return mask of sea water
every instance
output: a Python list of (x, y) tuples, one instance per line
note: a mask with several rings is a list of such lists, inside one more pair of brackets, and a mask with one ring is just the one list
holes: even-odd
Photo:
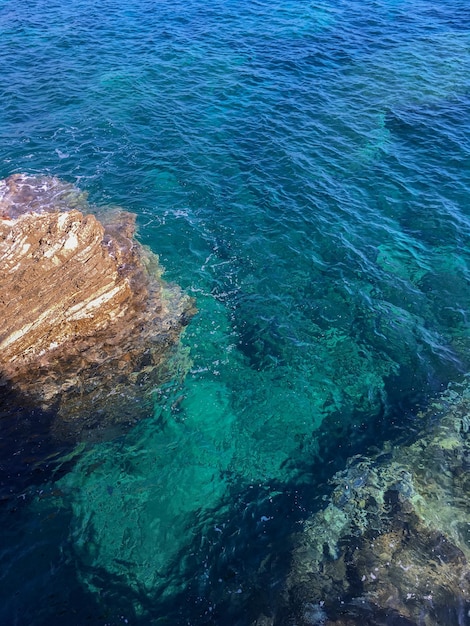
[(274, 603), (289, 565), (289, 537), (328, 492), (327, 480), (352, 455), (419, 430), (418, 409), (469, 370), (470, 94), (470, 7), (464, 0), (206, 0), (68, 0), (2, 0), (0, 7), (0, 177), (19, 172), (55, 175), (82, 188), (96, 206), (117, 205), (138, 214), (139, 239), (160, 255), (166, 279), (177, 282), (196, 299), (198, 311), (182, 339), (186, 365), (173, 381), (155, 392), (154, 416), (114, 438), (92, 444), (52, 444), (38, 414), (2, 415), (0, 623), (21, 625), (108, 624), (248, 624)]

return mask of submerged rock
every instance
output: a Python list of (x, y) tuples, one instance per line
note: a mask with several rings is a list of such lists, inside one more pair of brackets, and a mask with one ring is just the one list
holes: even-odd
[(98, 217), (93, 214), (84, 194), (71, 185), (52, 177), (31, 177), (19, 174), (0, 181), (0, 383), (24, 402), (57, 413), (56, 430), (77, 433), (89, 428), (138, 419), (150, 412), (152, 390), (170, 377), (181, 363), (174, 357), (179, 335), (194, 313), (193, 301), (176, 286), (164, 283), (158, 257), (135, 240), (135, 215), (121, 210), (109, 210)]
[(470, 391), (464, 390), (457, 398), (450, 392), (442, 398), (447, 407), (438, 420), (430, 414), (428, 432), (414, 443), (384, 450), (373, 460), (364, 457), (353, 459), (345, 470), (334, 477), (334, 489), (325, 508), (306, 521), (302, 530), (294, 539), (293, 560), (284, 595), (275, 617), (264, 617), (255, 622), (275, 625), (374, 626), (385, 625), (418, 626), (441, 626), (470, 623), (470, 529), (468, 502), (470, 487)]

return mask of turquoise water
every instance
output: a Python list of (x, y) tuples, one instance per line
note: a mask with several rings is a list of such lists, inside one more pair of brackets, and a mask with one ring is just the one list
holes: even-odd
[(95, 205), (119, 205), (138, 214), (139, 239), (159, 254), (167, 276), (196, 298), (199, 311), (183, 337), (190, 372), (158, 391), (154, 416), (111, 441), (73, 447), (50, 442), (36, 415), (6, 414), (2, 420), (1, 624), (248, 624), (274, 601), (289, 561), (289, 537), (299, 521), (320, 504), (327, 478), (352, 454), (417, 429), (415, 411), (469, 369), (470, 95), (470, 10), (464, 0), (286, 1), (216, 0), (212, 3), (171, 1), (3, 0), (0, 6), (0, 178), (15, 172), (51, 174), (78, 185)]

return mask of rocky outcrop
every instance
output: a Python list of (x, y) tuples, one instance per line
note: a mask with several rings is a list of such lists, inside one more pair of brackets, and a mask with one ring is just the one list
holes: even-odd
[(0, 182), (0, 375), (1, 384), (26, 401), (59, 414), (61, 428), (77, 432), (89, 427), (138, 419), (151, 411), (151, 392), (172, 375), (171, 364), (180, 333), (194, 313), (193, 302), (176, 287), (162, 281), (158, 258), (135, 239), (135, 215), (119, 210), (103, 211), (99, 220), (81, 192), (72, 186), (52, 177), (34, 177), (14, 175)]
[(470, 489), (470, 392), (464, 389), (457, 397), (452, 391), (443, 396), (440, 417), (430, 414), (424, 422), (429, 431), (414, 443), (400, 447), (384, 449), (376, 459), (354, 458), (344, 471), (333, 477), (334, 488), (326, 507), (306, 522), (302, 531), (294, 539), (293, 560), (284, 595), (275, 617), (262, 616), (255, 624), (310, 626), (451, 626), (470, 623), (470, 528), (468, 512), (468, 500)]

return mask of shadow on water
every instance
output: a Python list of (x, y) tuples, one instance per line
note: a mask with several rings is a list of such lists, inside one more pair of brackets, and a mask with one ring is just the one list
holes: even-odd
[(78, 428), (74, 422), (68, 423), (58, 416), (55, 410), (43, 411), (25, 397), (17, 393), (4, 380), (0, 383), (0, 502), (25, 491), (29, 487), (41, 484), (51, 480), (56, 481), (69, 472), (86, 446), (98, 442), (115, 440), (127, 432), (136, 423), (132, 418), (115, 424), (112, 420), (104, 421), (99, 413), (85, 417)]
[(53, 476), (57, 479), (69, 471), (73, 461), (64, 463), (59, 459), (72, 451), (75, 441), (60, 441), (52, 436), (51, 429), (55, 416), (54, 412), (45, 412), (30, 405), (11, 390), (7, 384), (1, 384), (0, 389), (0, 497), (3, 502), (22, 492), (32, 485), (44, 483)]

